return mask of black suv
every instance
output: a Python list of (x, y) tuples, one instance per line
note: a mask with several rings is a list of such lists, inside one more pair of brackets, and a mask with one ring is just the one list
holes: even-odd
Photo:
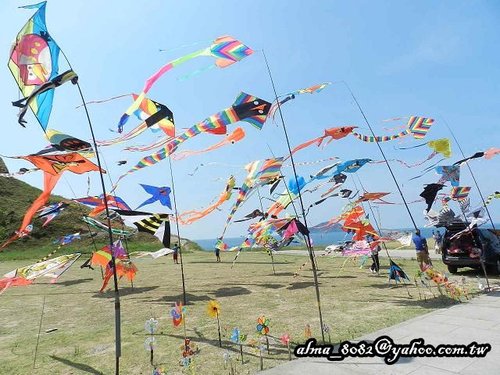
[(446, 227), (441, 248), (443, 262), (446, 264), (450, 273), (456, 273), (458, 268), (469, 267), (478, 269), (481, 268), (481, 259), (483, 260), (486, 268), (489, 272), (497, 274), (500, 273), (500, 240), (498, 236), (498, 230), (496, 233), (493, 229), (473, 228), (470, 232), (466, 232), (458, 236), (454, 237), (458, 233), (466, 229), (466, 225), (462, 223), (458, 223)]

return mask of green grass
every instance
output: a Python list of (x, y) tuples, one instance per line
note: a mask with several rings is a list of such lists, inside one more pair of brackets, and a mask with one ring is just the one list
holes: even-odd
[[(265, 315), (271, 319), (271, 351), (264, 354), (264, 368), (270, 368), (288, 360), (287, 350), (279, 342), (279, 337), (286, 332), (290, 334), (294, 343), (304, 342), (304, 326), (310, 323), (314, 337), (320, 337), (312, 274), (306, 265), (297, 278), (292, 276), (308, 258), (303, 256), (277, 255), (275, 259), (276, 276), (266, 254), (255, 252), (243, 253), (231, 269), (232, 254), (222, 253), (223, 263), (216, 264), (213, 253), (193, 251), (184, 254), (184, 263), (188, 304), (186, 320), (186, 333), (201, 349), (194, 359), (194, 374), (218, 374), (230, 372), (224, 368), (223, 354), (227, 350), (235, 360), (237, 374), (253, 374), (259, 370), (259, 358), (252, 346), (244, 345), (245, 364), (237, 363), (239, 349), (228, 340), (232, 327), (238, 327), (252, 339), (258, 339), (255, 329), (257, 316)], [(100, 270), (80, 269), (81, 259), (54, 286), (43, 279), (31, 286), (10, 288), (1, 296), (0, 321), (0, 342), (1, 374), (112, 374), (114, 370), (114, 313), (112, 292), (98, 293), (101, 283)], [(420, 290), (427, 297), (420, 299), (416, 287), (389, 287), (387, 281), (387, 260), (383, 259), (381, 276), (373, 275), (351, 260), (342, 268), (345, 258), (335, 257), (318, 257), (319, 275), (324, 320), (331, 328), (331, 342), (354, 338), (440, 308), (444, 308), (457, 303), (445, 297), (433, 297), (429, 291)], [(173, 264), (171, 257), (154, 260), (147, 258), (135, 261), (139, 270), (133, 286), (121, 280), (122, 341), (121, 374), (150, 374), (149, 354), (144, 348), (145, 333), (144, 326), (147, 319), (155, 316), (160, 322), (154, 361), (171, 374), (191, 373), (179, 365), (184, 329), (173, 327), (170, 316), (171, 306), (182, 298), (180, 267)], [(217, 299), (221, 305), (221, 322), (223, 334), (223, 349), (218, 346), (216, 321), (207, 316), (206, 307), (210, 299)], [(23, 261), (1, 261), (0, 274), (27, 263)], [(412, 276), (416, 270), (416, 261), (400, 260), (399, 264)], [(33, 365), (40, 321), (41, 327), (35, 369)], [(469, 288), (475, 286), (475, 276), (470, 276)], [(55, 332), (45, 333), (50, 328), (57, 328)]]

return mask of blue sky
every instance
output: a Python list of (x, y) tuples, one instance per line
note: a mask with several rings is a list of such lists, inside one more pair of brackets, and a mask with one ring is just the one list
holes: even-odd
[[(245, 3), (236, 1), (74, 1), (48, 0), (47, 22), (50, 33), (66, 54), (78, 75), (86, 100), (100, 99), (141, 90), (145, 80), (166, 62), (205, 46), (218, 36), (232, 35), (255, 50), (253, 55), (226, 69), (215, 69), (183, 81), (177, 78), (213, 63), (212, 58), (198, 58), (163, 75), (148, 95), (173, 109), (178, 129), (185, 128), (229, 106), (240, 92), (244, 91), (270, 101), (274, 97), (261, 51), (265, 49), (279, 94), (327, 81), (347, 81), (357, 97), (376, 133), (387, 134), (383, 127), (396, 127), (400, 122), (384, 123), (384, 119), (415, 114), (435, 118), (436, 122), (426, 140), (451, 137), (444, 124), (444, 118), (453, 129), (466, 155), (500, 145), (498, 128), (500, 79), (500, 28), (499, 24), (500, 4), (490, 1), (313, 1), (254, 1)], [(245, 129), (247, 137), (238, 144), (173, 163), (179, 212), (206, 207), (222, 190), (229, 175), (234, 174), (240, 183), (245, 177), (243, 167), (249, 161), (287, 154), (282, 129), (268, 120), (261, 132), (246, 123), (237, 124)], [(357, 124), (363, 134), (369, 131), (343, 84), (334, 84), (316, 95), (302, 95), (282, 108), (293, 146), (318, 136), (325, 127)], [(2, 155), (23, 155), (35, 152), (47, 145), (42, 131), (30, 113), (27, 117), (28, 125), (25, 130), (17, 124), (16, 109), (9, 104), (20, 95), (6, 65), (0, 71), (0, 109), (3, 114), (5, 136), (0, 141)], [(56, 90), (50, 127), (83, 139), (89, 139), (89, 132), (83, 110), (74, 108), (81, 103), (77, 90), (69, 84)], [(311, 161), (336, 156), (344, 160), (367, 157), (377, 160), (381, 159), (375, 144), (363, 143), (350, 136), (321, 149), (310, 148), (297, 154), (297, 161)], [(116, 192), (134, 208), (147, 198), (139, 183), (171, 186), (169, 167), (166, 161), (125, 178)], [(10, 44), (33, 11), (16, 8), (26, 2), (5, 0), (0, 3), (1, 24), (0, 45), (7, 63)], [(121, 114), (131, 104), (127, 98), (89, 108), (98, 139), (110, 139)], [(400, 203), (400, 198), (385, 166), (378, 164), (364, 166), (358, 174), (367, 190), (392, 192), (386, 200)], [(231, 204), (226, 203), (221, 210), (192, 225), (181, 227), (181, 236), (193, 238), (215, 238), (221, 232)], [(112, 182), (143, 156), (124, 151), (119, 145), (101, 149)], [(417, 199), (424, 183), (436, 182), (439, 177), (432, 172), (417, 180), (410, 181), (423, 167), (408, 169), (392, 163), (408, 201)], [(484, 194), (500, 189), (497, 180), (500, 158), (490, 160), (479, 159), (471, 163)], [(87, 194), (86, 177), (67, 173), (53, 192), (71, 198)], [(410, 221), (402, 205), (380, 206), (383, 227), (410, 227)], [(313, 225), (335, 216), (346, 201), (333, 198), (311, 211), (307, 221)], [(395, 150), (399, 143), (389, 142), (382, 145), (389, 157), (414, 162), (424, 158), (431, 152), (424, 147), (413, 150)], [(203, 134), (185, 143), (179, 150), (204, 148), (219, 141), (220, 137)], [(19, 178), (38, 187), (42, 185), (42, 173), (33, 173)], [(410, 205), (419, 226), (423, 223), (424, 203)], [(242, 216), (260, 205), (254, 196), (235, 215)], [(156, 139), (152, 133), (145, 133), (128, 144), (145, 144)], [(235, 223), (228, 231), (229, 236), (245, 235), (246, 226)], [(24, 161), (5, 159), (11, 170), (32, 166)], [(468, 171), (463, 167), (461, 185), (474, 186)], [(299, 174), (307, 176), (323, 165), (299, 168)], [(100, 194), (97, 175), (92, 175), (92, 194)], [(497, 201), (490, 206), (495, 220), (499, 220)], [(317, 195), (304, 195), (306, 206), (318, 199)], [(452, 162), (462, 157), (454, 143)], [(475, 186), (471, 194), (473, 204), (480, 202)], [(201, 163), (214, 163), (200, 168), (194, 176), (188, 176)], [(357, 178), (350, 176), (345, 186), (351, 189)], [(116, 166), (117, 160), (128, 160), (127, 166)], [(419, 144), (409, 138), (402, 146)], [(164, 211), (163, 206), (153, 205), (150, 210)], [(284, 168), (284, 174), (291, 176), (291, 168)], [(138, 123), (130, 120), (126, 130)]]

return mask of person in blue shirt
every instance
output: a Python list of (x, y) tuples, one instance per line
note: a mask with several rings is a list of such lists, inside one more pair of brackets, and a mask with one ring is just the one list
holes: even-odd
[(412, 240), (415, 246), (417, 260), (419, 264), (421, 271), (424, 271), (426, 267), (432, 265), (432, 263), (429, 256), (427, 242), (425, 238), (421, 234), (420, 230), (418, 228), (412, 238)]

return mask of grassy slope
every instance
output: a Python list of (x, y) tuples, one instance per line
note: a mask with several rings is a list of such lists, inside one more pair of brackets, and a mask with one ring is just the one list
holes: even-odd
[[(88, 227), (81, 219), (82, 214), (90, 212), (87, 208), (72, 202), (63, 212), (46, 227), (41, 227), (43, 221), (39, 219), (34, 219), (34, 229), (30, 236), (14, 242), (0, 253), (0, 260), (18, 259), (35, 261), (55, 249), (52, 241), (64, 235), (78, 232), (83, 233), (88, 233)], [(17, 179), (0, 177), (0, 242), (5, 241), (19, 226), (27, 209), (40, 194), (41, 190)], [(158, 250), (160, 245), (156, 238), (145, 234), (139, 234), (129, 240), (130, 251), (143, 250), (147, 251)], [(77, 251), (90, 254), (94, 249), (94, 242), (88, 237), (58, 250), (58, 254), (71, 253)], [(107, 243), (107, 234), (101, 234), (95, 238), (96, 247), (100, 248)], [(187, 250), (198, 249), (197, 245), (189, 241), (185, 240)], [(62, 197), (53, 196), (50, 201), (52, 203), (66, 200)]]

